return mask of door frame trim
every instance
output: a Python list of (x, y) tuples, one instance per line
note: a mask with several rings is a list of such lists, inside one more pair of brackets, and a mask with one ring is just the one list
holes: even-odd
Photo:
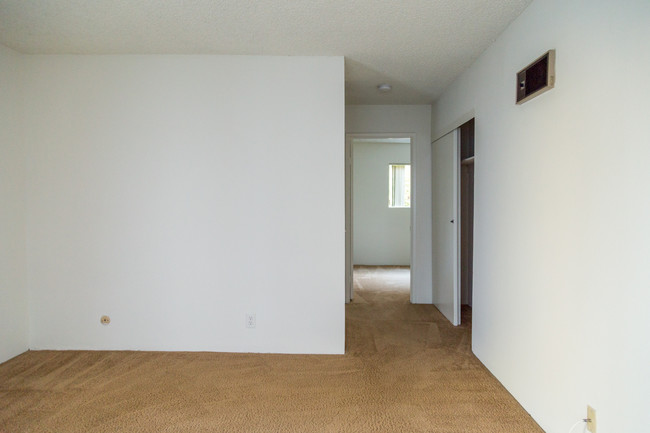
[(345, 234), (345, 302), (349, 303), (353, 297), (353, 283), (352, 279), (353, 265), (353, 224), (352, 205), (353, 201), (352, 190), (352, 181), (353, 177), (352, 166), (352, 140), (356, 138), (370, 139), (374, 138), (378, 139), (395, 138), (410, 138), (410, 146), (411, 182), (410, 237), (410, 280), (409, 284), (410, 302), (413, 302), (413, 291), (412, 276), (414, 273), (414, 268), (416, 253), (415, 244), (416, 240), (414, 236), (416, 229), (415, 211), (417, 204), (417, 192), (416, 188), (417, 170), (413, 161), (413, 150), (416, 139), (416, 134), (412, 133), (345, 133)]

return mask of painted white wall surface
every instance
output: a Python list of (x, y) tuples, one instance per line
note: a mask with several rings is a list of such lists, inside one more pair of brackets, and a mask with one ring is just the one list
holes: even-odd
[(408, 266), (410, 262), (410, 208), (389, 208), (389, 164), (410, 164), (410, 143), (364, 142), (352, 142), (353, 159), (353, 263), (361, 265), (397, 265)]
[(0, 45), (0, 363), (28, 350), (28, 294), (25, 283), (25, 207), (24, 192), (25, 172), (24, 149), (22, 138), (22, 61), (21, 56), (8, 48)]
[[(26, 95), (28, 163), (27, 186), (27, 250), (31, 292), (31, 347), (37, 349), (109, 349), (309, 353), (344, 353), (344, 66), (342, 57), (178, 56), (133, 56), (26, 56)], [(256, 314), (256, 329), (245, 328), (245, 314)], [(109, 326), (99, 324), (104, 313), (113, 319)]]
[(411, 303), (432, 303), (431, 283), (432, 285), (431, 225), (431, 107), (427, 105), (403, 105), (399, 106), (379, 105), (346, 105), (345, 122), (346, 134), (414, 134), (415, 138), (412, 147), (412, 175), (415, 181), (412, 185), (412, 247), (411, 260)]
[[(475, 210), (473, 349), (480, 359), (549, 433), (565, 433), (574, 422), (585, 417), (587, 403), (597, 410), (598, 433), (645, 432), (648, 424), (641, 418), (650, 403), (650, 314), (650, 199), (650, 108), (650, 59), (645, 48), (650, 40), (650, 2), (643, 0), (620, 2), (600, 0), (540, 0), (534, 1), (485, 53), (437, 100), (432, 113), (434, 138), (444, 134), (474, 110), (476, 117)], [(557, 81), (554, 89), (520, 106), (515, 105), (515, 73), (552, 47), (557, 50)]]

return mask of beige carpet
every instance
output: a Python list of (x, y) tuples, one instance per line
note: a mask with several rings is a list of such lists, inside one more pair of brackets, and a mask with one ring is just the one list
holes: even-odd
[(343, 356), (315, 356), (203, 353), (48, 351), (28, 352), (0, 365), (0, 432), (329, 432), (453, 432), (526, 433), (543, 431), (470, 352), (470, 327), (452, 328), (433, 306), (408, 304), (408, 270), (363, 267), (355, 270), (356, 298), (347, 308), (347, 354)]

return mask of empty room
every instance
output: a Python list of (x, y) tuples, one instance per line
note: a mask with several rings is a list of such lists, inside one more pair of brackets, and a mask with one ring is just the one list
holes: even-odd
[(453, 432), (643, 433), (650, 396), (650, 172), (643, 164), (650, 159), (650, 2), (644, 0), (289, 1), (178, 1), (0, 0), (0, 432)]

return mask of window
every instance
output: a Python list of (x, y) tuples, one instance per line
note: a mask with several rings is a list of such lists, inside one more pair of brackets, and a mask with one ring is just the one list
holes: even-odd
[(411, 168), (410, 164), (389, 164), (389, 208), (410, 208), (411, 196)]

